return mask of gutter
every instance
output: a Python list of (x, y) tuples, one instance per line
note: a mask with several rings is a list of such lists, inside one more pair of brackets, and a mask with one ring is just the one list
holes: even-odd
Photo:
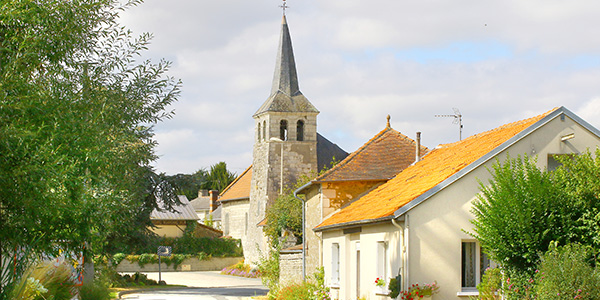
[(318, 232), (327, 231), (325, 230), (341, 229), (345, 229), (359, 226), (367, 224), (372, 224), (386, 222), (392, 219), (394, 215), (390, 215), (390, 216), (383, 217), (375, 219), (370, 219), (355, 221), (353, 221), (345, 223), (329, 225), (315, 228), (313, 231)]

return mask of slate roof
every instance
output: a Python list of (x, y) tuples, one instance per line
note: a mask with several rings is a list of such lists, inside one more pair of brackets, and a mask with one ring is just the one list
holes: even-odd
[[(416, 153), (416, 142), (413, 140), (388, 126), (377, 134), (361, 147), (341, 161), (328, 171), (314, 179), (313, 182), (352, 181), (383, 181), (388, 180), (410, 165), (415, 161)], [(421, 155), (426, 154), (428, 150), (425, 146), (421, 146)]]
[(175, 212), (169, 210), (165, 210), (164, 202), (158, 202), (159, 210), (156, 209), (151, 212), (150, 219), (153, 220), (198, 220), (198, 217), (186, 196), (184, 195), (178, 195), (179, 201), (182, 203), (179, 205), (174, 205), (173, 208)]
[(494, 150), (503, 149), (511, 145), (519, 134), (558, 109), (555, 109), (544, 114), (528, 119), (504, 125), (495, 129), (475, 135), (458, 142), (442, 145), (434, 149), (420, 161), (402, 171), (395, 177), (326, 219), (314, 229), (318, 231), (391, 219), (394, 215), (398, 216), (401, 208), (422, 195), (428, 193), (434, 193), (445, 187), (443, 183), (447, 180), (456, 180), (456, 178), (449, 178), (472, 164), (477, 165), (483, 163), (482, 158)]
[(220, 197), (218, 201), (223, 202), (239, 200), (244, 200), (249, 199), (251, 187), (252, 166), (250, 166), (221, 192)]
[(254, 115), (256, 116), (268, 111), (275, 112), (299, 112), (320, 113), (299, 90), (298, 80), (291, 39), (285, 14), (282, 20), (282, 24), (279, 47), (277, 54), (277, 58), (271, 93), (269, 97), (257, 111)]
[(333, 143), (318, 133), (317, 134), (317, 160), (318, 170), (320, 171), (326, 168), (331, 167), (331, 162), (335, 160), (336, 161), (340, 161), (345, 159), (348, 155), (348, 153), (342, 149), (336, 144)]
[(196, 212), (197, 211), (204, 210), (209, 210), (210, 208), (211, 197), (199, 197), (190, 201), (190, 203)]

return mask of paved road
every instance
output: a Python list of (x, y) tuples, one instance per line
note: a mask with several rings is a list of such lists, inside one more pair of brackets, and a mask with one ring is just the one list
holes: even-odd
[[(268, 291), (262, 284), (260, 279), (254, 278), (246, 278), (234, 276), (224, 275), (217, 271), (209, 271), (205, 272), (162, 272), (161, 277), (167, 284), (184, 285), (189, 288), (178, 288), (166, 290), (157, 290), (145, 291), (122, 295), (121, 299), (160, 300), (182, 299), (189, 300), (193, 299), (204, 300), (226, 300), (247, 299), (254, 296), (261, 295), (265, 295)], [(158, 272), (150, 272), (145, 274), (152, 279), (158, 280)]]

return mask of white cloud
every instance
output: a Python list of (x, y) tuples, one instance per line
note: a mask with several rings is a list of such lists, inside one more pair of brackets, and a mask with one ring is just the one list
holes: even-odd
[[(434, 118), (435, 114), (451, 114), (454, 106), (463, 113), (464, 137), (510, 122), (545, 112), (556, 106), (566, 106), (594, 125), (600, 126), (600, 40), (591, 35), (600, 25), (600, 2), (590, 0), (573, 2), (553, 0), (459, 1), (419, 0), (399, 1), (319, 0), (288, 0), (288, 21), (292, 36), (301, 90), (321, 112), (318, 118), (319, 132), (348, 151), (353, 151), (385, 126), (385, 116), (391, 114), (394, 128), (411, 137), (418, 131), (423, 131), (423, 143), (429, 147), (458, 140), (458, 128), (450, 118)], [(158, 170), (170, 173), (190, 173), (224, 160), (239, 173), (251, 163), (253, 132), (252, 115), (269, 95), (282, 16), (276, 0), (241, 1), (150, 0), (129, 11), (122, 20), (136, 32), (151, 31), (156, 36), (146, 56), (154, 58), (166, 57), (174, 62), (171, 75), (182, 79), (184, 84), (179, 102), (173, 105), (177, 116), (156, 126), (159, 153)]]

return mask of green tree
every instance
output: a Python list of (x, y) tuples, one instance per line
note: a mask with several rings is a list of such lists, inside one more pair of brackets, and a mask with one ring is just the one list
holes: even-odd
[(509, 157), (503, 162), (496, 162), (493, 167), (493, 178), (488, 185), (481, 183), (481, 193), (473, 204), (472, 212), (475, 218), (471, 221), (474, 226), (474, 236), (480, 241), (482, 246), (492, 259), (511, 271), (532, 275), (540, 259), (540, 255), (546, 252), (551, 241), (558, 241), (563, 244), (574, 239), (572, 229), (576, 219), (576, 208), (567, 198), (564, 190), (554, 183), (552, 174), (541, 170), (535, 165), (535, 160), (526, 156), (514, 159)]
[(20, 247), (28, 246), (32, 253), (55, 254), (58, 248), (72, 254), (81, 251), (87, 241), (97, 248), (105, 247), (110, 237), (136, 222), (144, 222), (143, 217), (156, 207), (156, 199), (161, 198), (169, 204), (175, 199), (168, 186), (154, 174), (149, 164), (155, 159), (152, 125), (173, 115), (164, 109), (178, 97), (180, 82), (164, 75), (169, 66), (168, 62), (135, 61), (141, 51), (146, 49), (151, 35), (144, 34), (137, 38), (117, 23), (118, 12), (141, 1), (133, 1), (121, 6), (118, 0), (63, 1), (59, 0), (5, 0), (0, 3), (0, 152), (2, 156), (0, 163), (0, 247), (2, 256), (11, 255)]
[(200, 169), (192, 174), (178, 174), (170, 176), (164, 175), (169, 182), (173, 185), (179, 195), (185, 195), (189, 199), (195, 199), (198, 195), (198, 191), (202, 189), (206, 185), (208, 173), (205, 169)]
[(219, 163), (212, 165), (206, 177), (206, 181), (203, 187), (205, 189), (216, 190), (220, 192), (224, 190), (236, 177), (236, 174), (227, 170), (227, 166), (225, 162), (219, 162)]

